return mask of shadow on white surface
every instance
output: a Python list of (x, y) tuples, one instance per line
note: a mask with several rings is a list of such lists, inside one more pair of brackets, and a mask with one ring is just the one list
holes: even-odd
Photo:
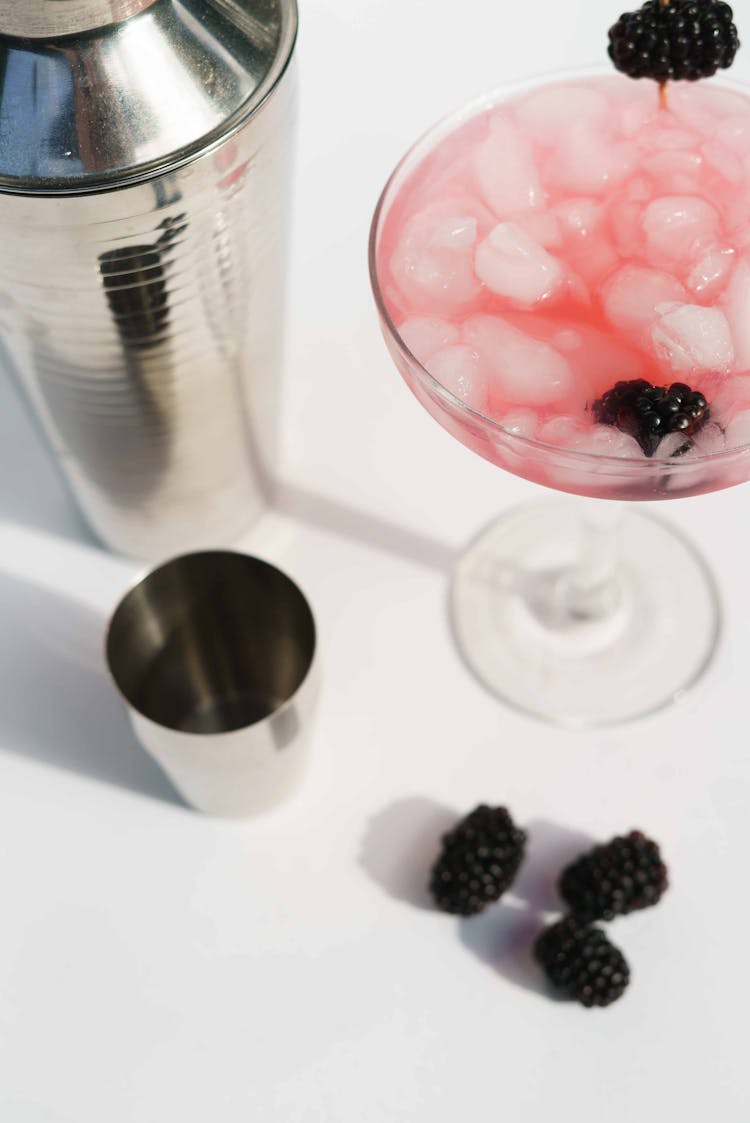
[(583, 851), (590, 849), (594, 842), (591, 837), (579, 831), (549, 820), (537, 819), (523, 825), (528, 835), (524, 862), (507, 896), (480, 915), (459, 921), (460, 940), (479, 960), (515, 985), (557, 1001), (567, 1001), (566, 997), (550, 986), (533, 956), (533, 944), (541, 929), (565, 909), (555, 886), (562, 869)]
[(0, 518), (90, 544), (95, 541), (79, 513), (55, 464), (53, 456), (32, 418), (30, 411), (8, 370), (8, 364), (0, 345)]
[(533, 944), (545, 922), (544, 916), (537, 910), (501, 901), (478, 916), (460, 920), (458, 925), (460, 942), (485, 965), (514, 985), (546, 997), (560, 998), (549, 985), (540, 967), (533, 959)]
[(512, 898), (523, 903), (540, 912), (559, 912), (565, 909), (556, 888), (558, 878), (564, 867), (583, 852), (595, 845), (596, 841), (587, 834), (549, 820), (539, 819), (523, 825), (528, 835), (524, 860), (510, 891)]
[(0, 1123), (72, 1123), (72, 1117), (68, 1114), (61, 1114), (56, 1111), (52, 1111), (49, 1107), (18, 1100), (6, 1101), (0, 1099)]
[[(78, 510), (48, 446), (11, 374), (0, 343), (0, 519), (56, 534), (90, 545), (98, 543)], [(285, 514), (319, 528), (360, 542), (365, 546), (389, 552), (434, 569), (449, 570), (455, 559), (455, 551), (447, 544), (394, 523), (384, 521), (328, 497), (285, 482), (265, 481), (272, 504)]]
[(364, 511), (343, 504), (328, 497), (279, 480), (273, 488), (273, 504), (285, 514), (331, 533), (340, 535), (374, 549), (393, 553), (417, 564), (440, 570), (450, 570), (457, 554), (448, 544), (411, 530), (407, 527), (375, 518)]
[(3, 629), (3, 642), (0, 646), (0, 749), (46, 763), (176, 805), (185, 806), (159, 768), (135, 741), (123, 706), (107, 676), (102, 653), (105, 620), (95, 609), (5, 574), (0, 574), (0, 617)]
[(433, 911), (435, 906), (429, 893), (428, 885), (431, 868), (437, 856), (442, 835), (454, 825), (460, 816), (456, 811), (423, 797), (413, 797), (398, 801), (386, 807), (370, 819), (362, 843), (359, 861), (368, 876), (390, 896), (418, 908)]
[(551, 987), (533, 956), (533, 944), (541, 929), (553, 919), (550, 914), (559, 914), (565, 910), (557, 892), (556, 885), (560, 872), (574, 858), (594, 844), (594, 840), (588, 835), (550, 820), (538, 819), (525, 824), (527, 842), (524, 861), (507, 896), (479, 916), (459, 921), (460, 940), (477, 958), (513, 984), (556, 1000), (568, 1000)]
[[(540, 819), (526, 824), (528, 840), (524, 862), (507, 896), (478, 916), (458, 919), (458, 936), (464, 947), (489, 968), (515, 985), (550, 998), (564, 1000), (548, 984), (532, 953), (534, 941), (545, 924), (565, 909), (556, 892), (556, 881), (565, 865), (595, 843), (590, 836), (552, 821)], [(439, 852), (442, 835), (456, 824), (460, 813), (425, 797), (411, 797), (388, 805), (369, 820), (358, 859), (366, 874), (392, 898), (429, 911), (436, 910), (428, 886), (431, 868)]]

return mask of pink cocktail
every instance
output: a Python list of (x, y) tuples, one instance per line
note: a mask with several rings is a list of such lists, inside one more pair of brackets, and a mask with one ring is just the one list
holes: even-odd
[[(371, 271), (386, 342), (408, 385), (431, 414), (462, 443), (503, 468), (559, 491), (619, 500), (674, 498), (723, 488), (750, 479), (750, 98), (738, 87), (710, 82), (669, 84), (666, 105), (654, 84), (607, 73), (533, 83), (483, 99), (423, 137), (396, 169), (380, 200), (371, 231)], [(549, 504), (504, 518), (476, 542), (459, 567), (454, 588), (454, 618), (459, 642), (478, 675), (500, 695), (529, 711), (571, 723), (609, 722), (647, 712), (676, 697), (701, 673), (716, 642), (718, 614), (713, 586), (698, 554), (657, 520), (628, 513), (617, 535), (609, 526), (615, 504), (591, 504), (583, 522), (574, 504)]]

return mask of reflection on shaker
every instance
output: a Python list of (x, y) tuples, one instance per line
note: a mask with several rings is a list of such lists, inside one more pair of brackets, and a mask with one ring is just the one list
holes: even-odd
[(169, 269), (174, 244), (187, 230), (184, 212), (161, 221), (155, 242), (119, 246), (98, 255), (98, 269), (111, 320), (110, 339), (113, 355), (110, 371), (73, 366), (55, 351), (53, 340), (45, 333), (37, 333), (36, 359), (40, 392), (66, 446), (76, 448), (81, 467), (93, 484), (103, 485), (125, 505), (136, 505), (157, 490), (169, 465), (173, 427), (172, 415), (175, 403), (174, 350), (170, 340)]
[(180, 214), (164, 220), (161, 224), (164, 231), (156, 243), (130, 246), (124, 245), (102, 253), (98, 260), (107, 301), (116, 327), (124, 346), (129, 349), (142, 350), (157, 345), (168, 324), (169, 312), (166, 273), (170, 246), (187, 230), (186, 215)]

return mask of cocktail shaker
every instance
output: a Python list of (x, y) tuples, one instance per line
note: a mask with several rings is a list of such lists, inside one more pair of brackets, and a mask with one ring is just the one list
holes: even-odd
[(230, 544), (262, 509), (275, 456), (282, 335), (285, 246), (295, 105), (292, 59), (298, 19), (294, 0), (0, 0), (0, 362), (17, 376), (90, 525), (109, 547), (151, 560), (189, 549)]

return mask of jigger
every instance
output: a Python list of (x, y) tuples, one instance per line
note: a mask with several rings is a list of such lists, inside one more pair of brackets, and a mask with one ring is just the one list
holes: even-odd
[(106, 656), (111, 676), (125, 702), (137, 739), (161, 766), (188, 803), (210, 815), (249, 816), (278, 804), (298, 783), (307, 758), (311, 719), (317, 698), (316, 628), (311, 608), (298, 586), (278, 568), (256, 557), (232, 551), (207, 551), (179, 556), (151, 570), (126, 593), (114, 611), (106, 637)]

